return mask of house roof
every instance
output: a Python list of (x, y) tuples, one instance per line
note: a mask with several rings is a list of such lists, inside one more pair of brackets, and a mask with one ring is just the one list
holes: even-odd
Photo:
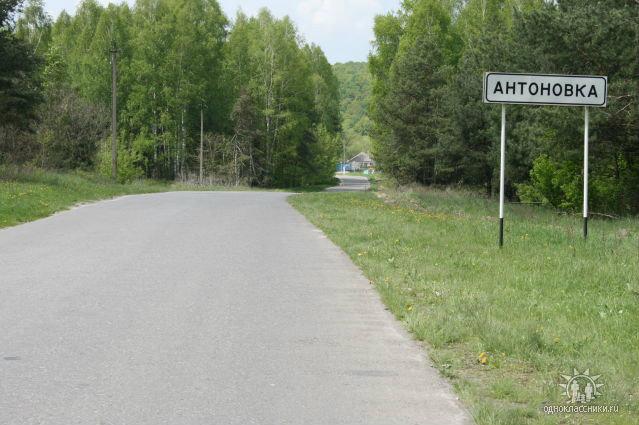
[(367, 153), (362, 152), (352, 158), (348, 161), (349, 163), (356, 162), (362, 162), (360, 163), (369, 162), (373, 162), (371, 156)]

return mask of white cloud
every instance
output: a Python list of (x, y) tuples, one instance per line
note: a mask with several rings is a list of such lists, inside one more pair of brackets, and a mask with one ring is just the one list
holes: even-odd
[(341, 62), (349, 60), (365, 60), (370, 49), (370, 41), (373, 37), (372, 29), (375, 15), (387, 12), (399, 6), (399, 0), (302, 0), (297, 3), (293, 16), (300, 30), (308, 41), (318, 44), (323, 48), (331, 62)]
[(352, 0), (348, 1), (332, 0), (304, 0), (299, 2), (297, 9), (297, 15), (300, 19), (310, 22), (316, 29), (321, 29), (325, 31), (332, 32), (346, 30), (350, 28), (364, 29), (371, 26), (374, 15), (380, 11), (382, 7), (380, 0)]

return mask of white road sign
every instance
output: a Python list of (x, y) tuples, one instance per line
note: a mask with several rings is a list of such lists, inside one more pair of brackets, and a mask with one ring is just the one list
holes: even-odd
[(607, 77), (599, 76), (580, 76), (540, 74), (523, 74), (488, 72), (484, 78), (484, 103), (547, 105), (584, 106), (603, 107), (607, 106), (608, 82)]
[(487, 72), (484, 76), (483, 102), (488, 103), (495, 103), (502, 104), (501, 130), (500, 183), (500, 230), (499, 243), (502, 247), (504, 242), (505, 169), (506, 165), (506, 104), (579, 106), (584, 107), (584, 206), (583, 210), (584, 224), (584, 238), (588, 237), (588, 195), (589, 157), (589, 112), (588, 107), (607, 107), (608, 79), (603, 76), (584, 76)]

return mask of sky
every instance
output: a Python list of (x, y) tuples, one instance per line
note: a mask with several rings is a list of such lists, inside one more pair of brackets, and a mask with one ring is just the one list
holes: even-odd
[[(240, 8), (244, 12), (250, 15), (255, 14), (261, 7), (268, 7), (276, 17), (290, 16), (297, 25), (300, 32), (307, 42), (317, 44), (323, 49), (331, 63), (353, 61), (366, 61), (370, 48), (370, 43), (373, 38), (373, 24), (374, 16), (398, 9), (401, 0), (245, 0), (218, 0), (227, 16), (232, 19)], [(55, 19), (63, 9), (72, 14), (81, 0), (45, 0), (47, 12)], [(97, 0), (104, 4), (108, 4), (110, 0)], [(127, 0), (132, 4), (135, 0)]]

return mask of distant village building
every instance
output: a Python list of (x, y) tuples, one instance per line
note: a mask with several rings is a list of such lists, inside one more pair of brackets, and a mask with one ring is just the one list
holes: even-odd
[(357, 171), (364, 170), (375, 167), (375, 163), (371, 157), (368, 153), (362, 152), (352, 158), (347, 163), (350, 164), (352, 171)]

